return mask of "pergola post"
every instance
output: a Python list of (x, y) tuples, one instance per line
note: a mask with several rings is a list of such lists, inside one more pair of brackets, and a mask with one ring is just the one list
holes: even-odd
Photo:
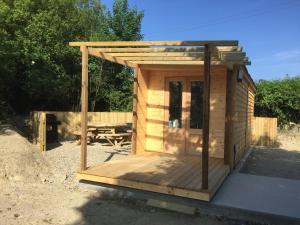
[(138, 67), (135, 67), (134, 70), (134, 76), (133, 93), (133, 108), (132, 127), (132, 154), (136, 154), (137, 129), (137, 112), (138, 90)]
[(88, 50), (87, 46), (82, 45), (84, 46), (79, 47), (82, 53), (82, 76), (81, 97), (81, 163), (80, 167), (82, 171), (86, 170), (87, 166), (87, 124), (88, 104)]
[(211, 52), (210, 45), (205, 43), (204, 48), (205, 48), (204, 53), (204, 80), (203, 101), (203, 142), (202, 151), (202, 189), (208, 189), (208, 182), (209, 154), (209, 131), (210, 109), (210, 90), (211, 68)]

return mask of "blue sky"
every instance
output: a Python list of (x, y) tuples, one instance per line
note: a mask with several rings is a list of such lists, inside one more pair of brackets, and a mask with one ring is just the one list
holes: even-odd
[[(238, 40), (252, 62), (248, 69), (254, 79), (274, 79), (283, 78), (287, 73), (291, 76), (300, 75), (300, 0), (226, 0), (220, 1), (212, 0), (208, 1), (194, 0), (128, 0), (131, 7), (136, 5), (139, 10), (144, 10), (145, 14), (142, 25), (142, 31), (145, 40), (226, 40), (224, 39)], [(112, 0), (101, 0), (107, 7), (112, 7)]]

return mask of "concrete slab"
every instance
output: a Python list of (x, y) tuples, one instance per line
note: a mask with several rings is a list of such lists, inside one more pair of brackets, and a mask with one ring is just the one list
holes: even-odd
[(165, 201), (171, 203), (179, 204), (187, 206), (196, 208), (197, 214), (201, 215), (206, 216), (225, 218), (232, 220), (236, 222), (235, 224), (246, 224), (251, 221), (254, 224), (262, 224), (285, 225), (299, 225), (300, 220), (296, 218), (287, 217), (283, 216), (279, 216), (272, 214), (261, 213), (250, 210), (246, 210), (239, 208), (224, 206), (219, 205), (197, 200), (163, 194), (135, 189), (128, 188), (124, 187), (105, 184), (101, 184), (93, 182), (85, 181), (81, 181), (80, 184), (81, 188), (86, 188), (94, 190), (98, 192), (99, 191), (100, 196), (103, 196), (107, 198), (118, 198), (136, 200), (141, 200), (146, 202), (149, 199), (156, 199), (160, 201)]
[(300, 180), (295, 180), (271, 177), (260, 176), (238, 173), (240, 172), (235, 171), (227, 178), (222, 186), (217, 193), (212, 202), (212, 204), (219, 206), (236, 208), (258, 212), (300, 219)]

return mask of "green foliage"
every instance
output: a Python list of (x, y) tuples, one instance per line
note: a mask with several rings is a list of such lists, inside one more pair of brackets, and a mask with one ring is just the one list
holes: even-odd
[[(97, 110), (120, 111), (130, 111), (132, 108), (132, 92), (133, 74), (131, 70), (122, 66), (107, 62), (97, 60), (98, 65), (94, 66), (95, 72), (89, 71), (92, 75), (90, 79), (91, 93), (91, 97), (90, 101), (102, 102), (102, 106), (105, 106), (105, 108), (96, 107)], [(141, 23), (144, 15), (143, 12), (139, 12), (136, 8), (130, 9), (127, 0), (116, 0), (113, 6), (112, 12), (105, 10), (103, 14), (105, 19), (103, 23), (102, 30), (99, 32), (93, 35), (93, 40), (118, 40), (131, 41), (140, 40), (143, 38), (141, 34)], [(89, 67), (92, 66), (90, 62)], [(90, 106), (94, 104), (91, 102)]]
[(141, 28), (141, 22), (144, 16), (143, 12), (139, 13), (136, 7), (132, 10), (129, 9), (128, 2), (123, 0), (116, 0), (113, 6), (113, 15), (109, 16), (110, 21), (110, 25), (112, 29), (114, 35), (116, 39), (129, 41), (142, 39), (143, 37), (140, 32)]
[[(78, 48), (68, 47), (68, 42), (73, 41), (116, 40), (138, 40), (142, 39), (141, 30), (141, 21), (143, 17), (143, 12), (139, 12), (136, 8), (130, 9), (127, 0), (115, 0), (112, 12), (97, 0), (0, 0), (0, 100), (2, 108), (10, 108), (18, 113), (22, 113), (34, 110), (77, 110), (80, 104), (81, 56)], [(94, 103), (94, 110), (126, 110), (130, 108), (131, 98), (132, 75), (131, 71), (118, 65), (96, 59), (90, 57), (89, 64), (90, 90), (89, 100)], [(118, 103), (111, 103), (116, 99)]]
[(255, 100), (255, 116), (262, 116), (277, 117), (280, 125), (286, 124), (290, 122), (299, 123), (300, 121), (300, 76), (292, 77), (287, 77), (281, 80), (269, 80), (271, 81), (262, 80), (256, 83), (257, 89)]

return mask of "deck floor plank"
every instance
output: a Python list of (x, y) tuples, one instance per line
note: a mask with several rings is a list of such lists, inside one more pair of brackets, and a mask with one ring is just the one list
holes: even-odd
[(202, 174), (201, 157), (197, 156), (189, 156), (158, 154), (156, 155), (136, 155), (128, 156), (123, 159), (114, 160), (102, 163), (96, 166), (90, 168), (85, 171), (78, 173), (82, 179), (85, 174), (87, 180), (92, 179), (102, 181), (105, 183), (112, 182), (116, 185), (140, 188), (144, 190), (148, 190), (148, 186), (152, 188), (157, 187), (158, 192), (166, 193), (170, 194), (170, 190), (172, 192), (176, 189), (173, 194), (176, 195), (183, 196), (205, 200), (205, 199), (210, 198), (210, 192), (213, 194), (218, 188), (229, 170), (228, 166), (224, 164), (224, 159), (210, 158), (209, 173), (209, 190), (202, 191)]
[[(201, 164), (200, 160), (198, 160), (192, 164), (191, 163), (189, 167), (186, 168), (189, 169), (185, 171), (179, 179), (174, 179), (173, 184), (175, 185), (173, 186), (177, 186), (183, 188), (184, 188), (186, 181), (189, 177), (193, 173), (198, 169), (200, 169), (200, 175), (201, 173)], [(201, 178), (201, 174), (199, 177)]]
[(174, 182), (180, 177), (184, 176), (185, 175), (185, 171), (189, 169), (194, 165), (192, 162), (192, 158), (188, 157), (180, 158), (182, 157), (175, 157), (174, 159), (173, 157), (173, 162), (171, 166), (168, 168), (164, 174), (160, 176), (156, 176), (152, 179), (150, 180), (161, 185), (170, 186), (176, 186)]
[(160, 168), (162, 165), (164, 161), (161, 158), (157, 157), (155, 161), (148, 160), (147, 158), (143, 160), (143, 166), (139, 168), (136, 172), (133, 172), (124, 176), (125, 179), (140, 181), (142, 181), (155, 184), (155, 182), (151, 182), (151, 179), (155, 176), (159, 175), (164, 172), (165, 174), (165, 171), (161, 171), (160, 173)]
[[(198, 189), (194, 187), (202, 186), (202, 164), (201, 162), (197, 164), (196, 164), (193, 171), (188, 175), (184, 181), (183, 183), (182, 181), (182, 187), (184, 188), (188, 188), (194, 190), (198, 190), (199, 188)], [(214, 158), (210, 158), (209, 172), (213, 167), (214, 167), (217, 162), (218, 161)]]

